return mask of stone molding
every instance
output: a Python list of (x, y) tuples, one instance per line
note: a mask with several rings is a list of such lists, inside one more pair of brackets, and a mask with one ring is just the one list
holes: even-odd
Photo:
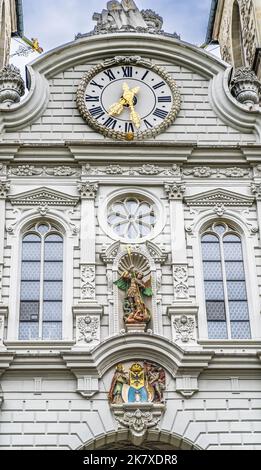
[(41, 187), (36, 189), (28, 191), (18, 194), (7, 197), (13, 206), (34, 206), (36, 205), (40, 207), (51, 206), (76, 206), (79, 201), (79, 197), (72, 196), (53, 189), (48, 188), (44, 187)]
[(210, 206), (215, 207), (218, 205), (222, 204), (226, 206), (242, 206), (251, 207), (254, 202), (254, 197), (250, 196), (247, 196), (221, 188), (217, 188), (209, 191), (198, 193), (192, 196), (186, 196), (185, 201), (188, 206), (194, 206), (203, 207)]
[(15, 166), (13, 165), (8, 168), (8, 176), (28, 177), (33, 176), (47, 176), (45, 175), (56, 177), (60, 177), (79, 176), (81, 172), (79, 168), (68, 165), (52, 166), (37, 166), (29, 164), (19, 165)]
[(179, 177), (181, 174), (181, 168), (179, 165), (175, 164), (167, 166), (168, 165), (161, 166), (149, 163), (145, 164), (141, 166), (130, 166), (118, 164), (114, 164), (104, 165), (99, 164), (91, 165), (89, 163), (83, 166), (83, 176), (112, 176), (116, 177), (127, 176), (156, 176), (163, 177), (161, 176)]

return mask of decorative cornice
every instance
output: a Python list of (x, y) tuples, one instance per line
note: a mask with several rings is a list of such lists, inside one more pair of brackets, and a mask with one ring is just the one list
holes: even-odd
[(165, 190), (167, 194), (169, 200), (182, 200), (185, 192), (186, 191), (186, 187), (184, 183), (173, 182), (171, 183), (165, 183)]
[(82, 199), (89, 199), (94, 200), (96, 196), (99, 186), (97, 182), (90, 182), (86, 181), (84, 182), (80, 182), (77, 187)]
[(186, 196), (185, 201), (188, 206), (208, 206), (221, 207), (222, 205), (229, 206), (244, 206), (251, 207), (254, 201), (254, 197), (244, 195), (234, 192), (220, 188), (219, 188), (205, 192), (200, 193), (192, 196)]
[(117, 164), (101, 165), (90, 165), (89, 163), (83, 166), (83, 175), (94, 176), (100, 175), (109, 176), (148, 176), (166, 176), (179, 177), (181, 174), (181, 169), (179, 165), (175, 164), (167, 166), (161, 166), (149, 163), (138, 166), (130, 166)]
[(42, 208), (48, 206), (75, 206), (79, 203), (79, 198), (74, 196), (69, 195), (65, 193), (60, 192), (56, 190), (44, 187), (42, 187), (29, 191), (14, 195), (8, 197), (12, 205), (17, 206), (19, 205), (32, 206), (36, 205)]

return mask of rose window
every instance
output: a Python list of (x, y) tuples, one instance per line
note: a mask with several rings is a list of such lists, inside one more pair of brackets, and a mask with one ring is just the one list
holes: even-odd
[(109, 225), (117, 236), (132, 240), (140, 239), (149, 235), (150, 235), (155, 225), (156, 220), (155, 211), (155, 206), (149, 202), (133, 197), (129, 197), (122, 200), (116, 201), (109, 207), (108, 220)]

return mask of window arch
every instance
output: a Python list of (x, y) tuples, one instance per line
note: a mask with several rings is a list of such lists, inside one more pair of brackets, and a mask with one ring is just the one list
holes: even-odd
[(243, 254), (241, 237), (237, 231), (227, 224), (217, 222), (207, 228), (202, 236), (201, 240), (203, 267), (206, 309), (208, 326), (208, 334), (210, 339), (248, 339), (251, 337), (247, 296)]
[(53, 225), (47, 222), (38, 222), (27, 229), (22, 238), (21, 273), (20, 290), (20, 307), (19, 340), (58, 340), (62, 338), (62, 319), (63, 285), (63, 237), (59, 230)]

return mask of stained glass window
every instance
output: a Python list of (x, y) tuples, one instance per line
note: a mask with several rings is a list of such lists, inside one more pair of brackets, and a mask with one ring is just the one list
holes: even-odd
[(62, 338), (62, 309), (63, 287), (63, 238), (55, 227), (47, 223), (38, 223), (30, 228), (23, 237), (22, 244), (21, 276), (20, 291), (20, 317), (19, 340), (58, 340)]
[(224, 223), (215, 223), (205, 231), (201, 239), (205, 295), (206, 309), (208, 325), (208, 333), (210, 339), (247, 339), (251, 338), (244, 265), (241, 239), (234, 229)]

